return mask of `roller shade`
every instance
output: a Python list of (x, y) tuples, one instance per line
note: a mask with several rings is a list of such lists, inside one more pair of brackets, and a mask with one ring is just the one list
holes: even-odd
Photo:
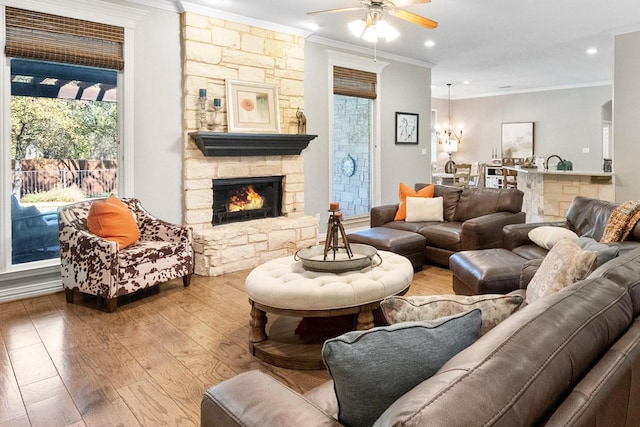
[(342, 67), (334, 66), (333, 77), (333, 93), (340, 95), (351, 96), (370, 99), (375, 99), (377, 95), (376, 91), (377, 75), (374, 73), (346, 68)]
[(88, 66), (120, 70), (124, 68), (123, 48), (124, 38), (124, 28), (120, 27), (15, 8), (7, 7), (5, 11), (6, 21), (6, 37), (5, 54), (10, 57), (30, 59)]

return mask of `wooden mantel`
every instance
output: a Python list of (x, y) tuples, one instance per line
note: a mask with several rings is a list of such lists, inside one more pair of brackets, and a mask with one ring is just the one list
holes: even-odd
[(197, 131), (188, 134), (205, 156), (211, 157), (228, 156), (250, 156), (273, 155), (299, 155), (317, 135), (297, 134), (262, 134), (240, 133), (227, 133), (219, 132)]

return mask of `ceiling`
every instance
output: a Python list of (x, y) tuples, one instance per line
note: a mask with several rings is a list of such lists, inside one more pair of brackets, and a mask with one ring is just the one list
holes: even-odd
[[(388, 22), (401, 32), (401, 36), (394, 41), (377, 43), (378, 58), (404, 58), (411, 62), (423, 63), (432, 67), (432, 96), (439, 98), (447, 98), (447, 83), (451, 83), (451, 99), (458, 99), (551, 89), (611, 84), (613, 77), (613, 40), (615, 35), (640, 30), (640, 2), (636, 0), (434, 0), (430, 3), (403, 6), (407, 11), (438, 21), (438, 27), (432, 31), (388, 15)], [(357, 50), (374, 57), (373, 45), (352, 36), (347, 27), (348, 22), (366, 17), (364, 10), (308, 16), (307, 12), (361, 5), (357, 0), (173, 0), (182, 7), (188, 4), (310, 32), (308, 40), (351, 45)], [(588, 48), (597, 48), (597, 55), (586, 54)], [(423, 44), (429, 40), (435, 42), (432, 48)], [(397, 4), (410, 2), (410, 0), (398, 0)]]

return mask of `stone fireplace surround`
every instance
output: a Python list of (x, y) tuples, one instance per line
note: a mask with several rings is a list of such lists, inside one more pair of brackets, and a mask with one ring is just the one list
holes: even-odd
[[(199, 90), (205, 88), (208, 96), (207, 111), (211, 120), (211, 98), (221, 98), (223, 122), (226, 121), (226, 101), (225, 80), (230, 79), (277, 84), (278, 92), (280, 121), (284, 138), (294, 138), (297, 132), (296, 111), (304, 108), (304, 35), (286, 33), (186, 11), (181, 14), (182, 66), (183, 72), (183, 213), (184, 223), (194, 229), (195, 273), (201, 275), (217, 275), (252, 268), (269, 259), (292, 254), (300, 248), (318, 243), (318, 226), (316, 218), (304, 215), (304, 186), (303, 159), (299, 152), (291, 153), (286, 150), (276, 153), (265, 153), (262, 148), (272, 144), (262, 141), (243, 153), (227, 153), (225, 147), (218, 147), (214, 150), (226, 152), (212, 157), (200, 148), (192, 134), (196, 129), (200, 129), (198, 103)], [(213, 210), (212, 179), (259, 176), (283, 175), (282, 217), (239, 222), (213, 227), (211, 223)], [(238, 136), (226, 132), (227, 137)]]
[[(186, 193), (185, 197), (186, 223), (194, 229), (195, 274), (213, 276), (253, 268), (271, 259), (291, 255), (300, 249), (318, 244), (318, 223), (315, 217), (304, 215), (304, 187), (303, 158), (300, 154), (282, 155), (239, 156), (232, 150), (220, 156), (205, 148), (206, 133), (192, 133), (191, 137), (202, 152), (196, 167), (189, 167), (185, 173)], [(211, 224), (213, 213), (212, 179), (276, 176), (282, 176), (282, 216), (216, 225)], [(283, 139), (296, 138), (292, 135), (283, 135)], [(226, 139), (224, 135), (217, 134), (216, 139)], [(227, 134), (231, 138), (238, 138), (238, 134)], [(307, 136), (307, 143), (315, 136)], [(195, 166), (196, 162), (191, 161), (191, 166)], [(246, 135), (250, 139), (256, 136)]]

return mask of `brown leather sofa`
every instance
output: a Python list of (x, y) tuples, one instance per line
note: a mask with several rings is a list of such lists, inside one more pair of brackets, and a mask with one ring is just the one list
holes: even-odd
[[(524, 286), (529, 283), (548, 251), (532, 242), (528, 235), (532, 229), (542, 226), (563, 227), (574, 232), (579, 236), (587, 236), (599, 241), (603, 235), (609, 218), (614, 210), (620, 204), (577, 195), (568, 208), (565, 221), (512, 224), (505, 226), (503, 230), (503, 249), (490, 251), (468, 251), (457, 253), (450, 261), (450, 267), (453, 274), (453, 289), (458, 294), (473, 295), (483, 293), (507, 293)], [(640, 223), (637, 223), (625, 241), (608, 244), (618, 246), (620, 254), (640, 247)]]
[[(419, 384), (393, 403), (376, 421), (375, 426), (555, 426), (582, 426), (599, 427), (640, 425), (640, 296), (640, 248), (607, 262), (582, 281), (523, 307), (448, 361), (435, 375)], [(337, 403), (331, 380), (302, 396), (261, 371), (249, 371), (210, 388), (203, 397), (201, 408), (201, 426), (337, 426)]]
[[(579, 236), (588, 236), (598, 241), (602, 238), (608, 221), (612, 213), (620, 204), (592, 198), (576, 196), (568, 208), (565, 221), (529, 223), (505, 226), (503, 230), (503, 247), (528, 260), (544, 258), (548, 251), (532, 242), (527, 234), (536, 227), (545, 226), (556, 226), (566, 228), (574, 232)], [(637, 223), (624, 242), (614, 243), (622, 253), (640, 246), (640, 223)]]
[[(388, 250), (407, 256), (415, 266), (425, 262), (448, 267), (450, 257), (453, 253), (464, 250), (494, 248), (502, 246), (502, 228), (507, 224), (525, 223), (525, 214), (522, 210), (523, 192), (515, 189), (473, 188), (464, 189), (450, 186), (435, 185), (434, 197), (443, 197), (444, 222), (410, 222), (394, 220), (399, 204), (373, 207), (370, 212), (370, 229), (348, 234), (349, 241), (371, 244), (379, 249)], [(423, 259), (413, 257), (411, 253), (403, 252), (403, 246), (410, 238), (411, 234), (389, 232), (391, 229), (423, 236), (422, 247)], [(416, 184), (417, 190), (427, 184)]]

